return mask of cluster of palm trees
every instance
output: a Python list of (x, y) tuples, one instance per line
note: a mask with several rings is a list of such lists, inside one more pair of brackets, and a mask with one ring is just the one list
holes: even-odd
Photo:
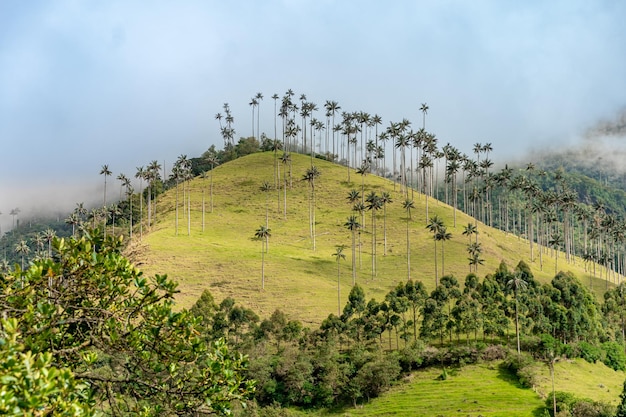
[[(543, 256), (550, 251), (553, 255), (558, 270), (558, 252), (563, 249), (567, 263), (575, 261), (577, 255), (594, 266), (602, 265), (608, 278), (609, 273), (617, 283), (626, 267), (626, 224), (613, 214), (605, 212), (600, 203), (591, 211), (589, 205), (577, 202), (577, 195), (555, 174), (557, 185), (553, 190), (539, 187), (531, 164), (526, 170), (506, 168), (494, 172), (490, 155), (493, 150), (492, 143), (474, 143), (471, 157), (449, 143), (440, 147), (436, 136), (426, 130), (426, 117), (430, 106), (423, 102), (419, 110), (422, 114), (422, 126), (413, 131), (409, 119), (393, 122), (381, 130), (382, 117), (364, 112), (342, 112), (338, 102), (327, 100), (324, 105), (326, 123), (317, 118), (318, 106), (301, 93), (298, 100), (290, 88), (282, 97), (274, 93), (274, 137), (275, 169), (274, 182), (280, 210), (281, 188), (283, 188), (283, 215), (287, 215), (287, 190), (292, 184), (290, 151), (309, 154), (312, 160), (317, 155), (346, 165), (349, 182), (352, 169), (364, 177), (369, 173), (391, 178), (405, 198), (403, 206), (407, 212), (407, 232), (410, 225), (410, 212), (416, 191), (420, 191), (418, 197), (426, 200), (425, 224), (432, 231), (435, 243), (449, 240), (447, 231), (433, 222), (428, 210), (429, 197), (448, 204), (453, 207), (455, 228), (457, 208), (476, 218), (469, 235), (476, 234), (479, 222), (528, 238), (531, 262), (535, 262), (536, 253), (535, 246), (539, 246), (539, 264), (543, 268)], [(352, 200), (354, 211), (344, 225), (360, 240), (359, 230), (365, 226), (364, 211), (378, 211), (376, 201), (365, 203), (362, 186), (360, 203)], [(481, 244), (477, 240), (467, 245), (469, 267), (475, 271), (483, 262)], [(226, 103), (227, 125), (221, 125), (222, 115), (216, 114), (226, 146), (232, 146), (233, 118)], [(259, 105), (264, 95), (257, 93), (250, 102), (253, 110), (253, 135), (260, 137)], [(410, 256), (407, 256), (407, 275), (410, 279)], [(307, 179), (311, 185), (311, 199), (314, 195), (314, 180)], [(314, 221), (310, 220), (310, 227), (314, 245)], [(376, 275), (376, 261), (373, 255), (372, 275)], [(314, 202), (310, 207), (310, 219), (314, 217)], [(280, 181), (280, 160), (285, 168)], [(278, 132), (278, 117), (282, 122), (282, 130)], [(410, 247), (409, 232), (406, 247)], [(256, 109), (256, 134), (254, 128)], [(282, 156), (277, 155), (282, 148)]]

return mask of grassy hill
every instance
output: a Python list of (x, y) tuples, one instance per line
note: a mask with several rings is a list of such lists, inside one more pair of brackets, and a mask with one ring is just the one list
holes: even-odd
[[(372, 278), (372, 233), (371, 212), (365, 212), (365, 228), (361, 233), (361, 254), (357, 264), (357, 282), (365, 288), (367, 298), (381, 298), (399, 282), (407, 279), (406, 212), (401, 206), (405, 198), (398, 184), (373, 175), (362, 176), (350, 170), (350, 182), (347, 168), (322, 160), (313, 161), (322, 174), (316, 181), (316, 250), (309, 232), (309, 184), (300, 179), (312, 162), (308, 156), (292, 154), (293, 187), (287, 191), (287, 217), (283, 213), (283, 190), (263, 193), (260, 188), (264, 181), (274, 184), (273, 153), (256, 153), (217, 167), (213, 172), (214, 210), (209, 212), (209, 178), (196, 178), (190, 182), (191, 207), (190, 234), (182, 207), (182, 185), (179, 192), (179, 229), (175, 229), (175, 189), (159, 197), (157, 222), (139, 243), (137, 238), (131, 247), (138, 264), (147, 273), (166, 273), (181, 284), (177, 301), (181, 307), (190, 307), (207, 287), (218, 301), (229, 296), (266, 318), (277, 308), (308, 325), (317, 324), (331, 313), (338, 313), (337, 264), (333, 255), (336, 245), (344, 244), (346, 257), (339, 266), (342, 309), (351, 286), (351, 232), (343, 226), (353, 209), (346, 196), (351, 189), (391, 193), (393, 201), (386, 209), (387, 249), (384, 256), (382, 209), (377, 216), (377, 274)], [(555, 274), (555, 260), (553, 254), (543, 253), (543, 271), (537, 259), (531, 264), (528, 241), (488, 227), (479, 223), (478, 228), (485, 262), (477, 271), (480, 276), (493, 272), (502, 259), (512, 268), (521, 260), (528, 262), (538, 281), (549, 281)], [(413, 197), (415, 204), (409, 224), (411, 247), (411, 278), (421, 280), (430, 292), (435, 286), (435, 242), (426, 227), (426, 197), (415, 191)], [(429, 197), (428, 216), (440, 215), (453, 238), (445, 243), (444, 274), (453, 274), (462, 282), (469, 271), (466, 247), (469, 238), (462, 235), (463, 226), (475, 220), (457, 210), (455, 227), (453, 208)], [(266, 205), (269, 209), (269, 227), (271, 231), (269, 250), (265, 257), (265, 289), (261, 290), (261, 242), (253, 239), (256, 229), (265, 224)], [(566, 264), (562, 253), (558, 261), (558, 269), (571, 271), (586, 284), (590, 281), (581, 260)], [(594, 290), (601, 291), (606, 287), (604, 281), (592, 279)], [(202, 195), (206, 206), (205, 228), (202, 232)], [(439, 273), (441, 278), (441, 246), (437, 245)], [(285, 166), (280, 165), (281, 177)]]
[[(450, 371), (446, 380), (439, 380), (440, 368), (428, 368), (413, 373), (402, 382), (380, 397), (373, 400), (361, 408), (348, 408), (331, 412), (301, 414), (308, 416), (324, 415), (342, 417), (377, 417), (404, 416), (427, 417), (435, 416), (458, 417), (477, 416), (490, 417), (513, 417), (544, 416), (545, 399), (551, 388), (548, 368), (544, 365), (537, 365), (538, 385), (534, 390), (520, 387), (515, 376), (495, 362), (470, 365)], [(555, 390), (573, 393), (580, 398), (587, 398), (616, 405), (619, 401), (625, 372), (615, 371), (601, 364), (591, 364), (581, 360), (557, 362), (555, 368)]]

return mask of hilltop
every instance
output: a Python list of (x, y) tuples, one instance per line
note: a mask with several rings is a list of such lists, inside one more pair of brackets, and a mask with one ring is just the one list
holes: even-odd
[[(171, 189), (159, 197), (157, 223), (139, 242), (136, 236), (130, 250), (136, 262), (147, 274), (166, 273), (179, 283), (178, 306), (189, 308), (206, 288), (219, 300), (229, 296), (266, 318), (278, 307), (292, 318), (309, 324), (318, 323), (329, 314), (337, 312), (337, 263), (334, 256), (336, 245), (345, 245), (346, 259), (339, 262), (342, 309), (352, 284), (351, 269), (351, 232), (343, 225), (353, 212), (347, 197), (351, 190), (391, 194), (393, 201), (386, 209), (387, 252), (384, 256), (383, 229), (383, 210), (378, 211), (376, 222), (377, 274), (372, 278), (372, 223), (370, 211), (364, 214), (364, 229), (361, 233), (361, 255), (357, 265), (357, 282), (364, 287), (368, 298), (381, 298), (398, 283), (407, 279), (407, 212), (402, 207), (405, 196), (393, 181), (369, 174), (362, 176), (343, 166), (319, 159), (312, 161), (322, 174), (315, 182), (316, 204), (316, 247), (314, 251), (309, 229), (309, 184), (300, 179), (312, 162), (308, 155), (292, 154), (292, 188), (287, 190), (287, 215), (285, 219), (283, 190), (260, 191), (264, 181), (274, 185), (274, 155), (270, 151), (246, 156), (214, 168), (211, 176), (194, 178), (189, 185), (191, 200), (190, 235), (182, 207), (183, 185), (179, 186), (179, 227), (176, 235), (175, 216), (176, 189)], [(555, 258), (550, 250), (542, 254), (543, 268), (537, 258), (531, 263), (528, 240), (488, 227), (478, 221), (478, 241), (482, 244), (484, 264), (478, 267), (478, 275), (483, 276), (496, 270), (501, 261), (513, 268), (521, 259), (528, 263), (537, 281), (548, 282), (555, 276)], [(435, 286), (435, 241), (426, 227), (426, 196), (409, 189), (408, 196), (414, 200), (409, 227), (411, 254), (411, 279), (422, 281), (430, 292)], [(463, 235), (464, 227), (476, 220), (460, 211), (453, 208), (430, 197), (428, 201), (428, 217), (439, 215), (453, 237), (444, 244), (444, 274), (452, 274), (462, 281), (469, 271), (467, 247), (468, 237)], [(557, 261), (559, 270), (570, 271), (584, 283), (592, 282), (594, 290), (603, 290), (607, 284), (588, 275), (580, 258), (566, 264), (562, 254)], [(261, 290), (261, 242), (254, 239), (255, 231), (266, 222), (266, 207), (268, 208), (269, 250), (265, 257), (265, 289)], [(210, 181), (213, 181), (213, 213), (209, 209)], [(437, 243), (438, 269), (441, 278), (441, 246)], [(202, 203), (204, 193), (205, 227), (202, 231)], [(285, 166), (279, 162), (280, 175), (283, 179)]]

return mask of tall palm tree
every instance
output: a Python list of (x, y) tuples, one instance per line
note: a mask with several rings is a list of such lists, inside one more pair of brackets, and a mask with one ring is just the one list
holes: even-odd
[(344, 255), (343, 251), (347, 245), (336, 245), (336, 251), (331, 255), (335, 257), (337, 264), (337, 281), (338, 303), (338, 316), (342, 315), (341, 314), (341, 308), (340, 285), (340, 261), (346, 258), (345, 253)]
[[(14, 229), (16, 224), (16, 218), (19, 214), (22, 211), (18, 208), (15, 208), (10, 211), (10, 215), (12, 216), (12, 229)], [(18, 223), (19, 225), (19, 222)]]
[(445, 241), (450, 240), (452, 236), (452, 234), (448, 232), (447, 231), (445, 226), (444, 226), (435, 234), (434, 239), (441, 242), (441, 255), (442, 259), (441, 264), (441, 272), (442, 278), (445, 274), (444, 273), (444, 245)]
[(216, 166), (219, 165), (219, 160), (216, 153), (214, 152), (206, 156), (205, 160), (209, 163), (210, 167), (209, 177), (210, 185), (209, 190), (210, 188), (210, 196), (209, 200), (210, 212), (213, 213), (213, 206), (214, 208), (213, 201), (213, 171)]
[[(155, 186), (156, 182), (161, 180), (160, 173), (161, 168), (161, 164), (156, 160), (154, 160), (148, 165), (146, 173), (146, 178), (149, 183), (148, 210), (148, 225), (150, 228), (151, 224), (152, 214), (154, 214), (154, 222), (156, 222), (157, 212), (157, 200)], [(152, 194), (154, 191), (154, 207), (152, 210)]]
[(265, 218), (266, 222), (266, 228), (270, 227), (269, 226), (269, 193), (272, 189), (271, 185), (268, 181), (264, 181), (261, 185), (260, 187), (260, 191), (266, 194), (266, 214)]
[(347, 229), (351, 231), (352, 237), (352, 269), (353, 287), (356, 283), (356, 232), (360, 229), (361, 225), (358, 221), (357, 217), (354, 215), (349, 216), (347, 222), (343, 224)]
[(143, 181), (145, 177), (146, 172), (143, 166), (141, 166), (136, 168), (135, 178), (138, 178), (140, 182), (139, 196), (140, 206), (140, 219), (139, 223), (140, 231), (140, 240), (142, 239), (143, 233), (143, 202), (144, 198), (143, 191)]
[(264, 273), (264, 263), (265, 253), (267, 252), (269, 237), (271, 237), (271, 230), (266, 227), (262, 225), (255, 231), (255, 238), (262, 241), (262, 270), (261, 268), (262, 275), (262, 289), (264, 289), (265, 276)]
[[(341, 108), (338, 103), (339, 102), (334, 101), (330, 101), (329, 106), (328, 104), (327, 111), (331, 114), (332, 120), (332, 124), (334, 128), (335, 125), (335, 116)], [(335, 132), (336, 130), (333, 128), (332, 144), (333, 160), (338, 153), (337, 149), (336, 151)]]
[(28, 245), (25, 240), (20, 240), (16, 245), (14, 251), (21, 256), (21, 269), (24, 270), (24, 257), (30, 253), (30, 249)]
[(129, 238), (132, 239), (133, 235), (133, 199), (132, 197), (134, 193), (134, 190), (132, 186), (131, 182), (129, 178), (126, 178), (124, 184), (126, 188), (126, 193), (127, 199), (129, 203)]
[(410, 241), (409, 227), (409, 223), (411, 219), (411, 211), (414, 207), (414, 203), (413, 200), (407, 198), (403, 203), (403, 207), (406, 211), (406, 226), (407, 260), (407, 280), (411, 280), (411, 274), (410, 276), (411, 268), (410, 260), (411, 256)]
[(383, 256), (386, 256), (387, 252), (387, 236), (386, 215), (386, 211), (387, 205), (393, 202), (392, 198), (389, 192), (385, 191), (381, 193), (380, 200), (382, 204), (383, 212), (383, 224), (384, 242), (383, 249), (384, 247)]
[(76, 226), (80, 224), (80, 220), (78, 216), (74, 211), (66, 220), (65, 218), (65, 223), (71, 225), (72, 227), (72, 236), (75, 236), (75, 232)]
[(51, 258), (51, 243), (55, 236), (56, 236), (56, 232), (52, 229), (51, 228), (47, 228), (43, 233), (44, 233), (44, 237), (47, 243), (48, 251), (48, 258)]
[(469, 242), (470, 245), (472, 240), (472, 235), (476, 235), (476, 244), (477, 242), (478, 230), (476, 226), (472, 223), (468, 223), (467, 226), (463, 226), (464, 230), (461, 235), (468, 236)]
[(376, 212), (384, 207), (380, 196), (376, 195), (376, 194), (373, 190), (366, 198), (367, 205), (367, 209), (372, 212), (372, 279), (376, 278)]
[(529, 284), (523, 279), (523, 273), (520, 271), (516, 271), (510, 280), (508, 280), (506, 286), (513, 290), (514, 297), (515, 301), (515, 326), (516, 330), (517, 350), (519, 356), (521, 353), (520, 335), (519, 326), (519, 315), (518, 298), (519, 292), (525, 290)]
[(45, 238), (43, 234), (44, 233), (37, 233), (33, 239), (34, 244), (35, 242), (36, 252), (36, 257), (39, 258), (43, 258), (42, 254), (44, 249), (45, 243)]
[(438, 237), (445, 228), (443, 221), (437, 214), (429, 219), (429, 221), (426, 227), (433, 235), (433, 239), (435, 244), (434, 255), (435, 274), (436, 284), (437, 288), (439, 284), (438, 274), (437, 259), (437, 241), (442, 239), (438, 239)]
[(257, 101), (257, 141), (260, 141), (260, 125), (259, 127), (260, 121), (260, 103), (263, 99), (264, 98), (262, 93), (261, 92), (257, 92), (255, 96), (255, 100)]
[(309, 203), (310, 225), (310, 234), (312, 239), (314, 252), (316, 248), (316, 241), (315, 218), (315, 179), (319, 177), (321, 173), (317, 167), (313, 165), (309, 168), (307, 170), (303, 176), (303, 180), (307, 181), (311, 188)]
[(423, 114), (423, 124), (422, 128), (425, 129), (425, 119), (427, 112), (428, 114), (429, 106), (426, 104), (428, 103), (422, 103), (420, 109), (420, 110)]
[(287, 166), (289, 166), (290, 177), (291, 175), (291, 155), (287, 152), (283, 152), (283, 154), (281, 157), (281, 162), (284, 166), (283, 172), (284, 182), (283, 192), (284, 194), (284, 219), (287, 220), (287, 191), (288, 185), (287, 170)]
[(251, 137), (256, 138), (255, 133), (255, 128), (254, 130), (255, 124), (255, 108), (257, 107), (258, 103), (258, 102), (254, 97), (250, 100), (252, 101), (248, 104), (251, 106), (252, 110), (252, 132)]
[(107, 176), (113, 175), (112, 174), (112, 173), (109, 169), (108, 165), (106, 164), (101, 167), (100, 175), (104, 175), (104, 191), (103, 206), (106, 206), (106, 196), (107, 180)]

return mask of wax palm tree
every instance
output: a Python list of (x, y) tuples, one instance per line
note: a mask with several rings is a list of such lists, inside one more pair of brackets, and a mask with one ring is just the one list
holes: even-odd
[(437, 257), (437, 241), (442, 240), (438, 238), (438, 237), (445, 228), (443, 221), (437, 214), (429, 219), (429, 221), (426, 227), (433, 235), (434, 245), (435, 243), (434, 256), (435, 274), (436, 284), (437, 288), (439, 284), (438, 274)]
[(351, 231), (352, 237), (352, 269), (353, 287), (356, 283), (356, 232), (360, 229), (361, 225), (358, 221), (356, 215), (349, 216), (347, 222), (343, 224), (347, 229)]
[(45, 244), (45, 238), (43, 234), (44, 233), (36, 233), (33, 239), (34, 244), (35, 242), (36, 252), (36, 257), (41, 260)]
[[(157, 160), (153, 160), (147, 167), (146, 177), (149, 183), (148, 214), (148, 226), (151, 226), (151, 220), (152, 212), (154, 215), (154, 223), (157, 219), (157, 200), (155, 186), (156, 182), (161, 180), (160, 174), (161, 166)], [(154, 207), (153, 210), (151, 206), (152, 196), (152, 192), (154, 192)]]
[[(331, 114), (332, 118), (332, 124), (334, 128), (335, 125), (335, 116), (341, 108), (338, 103), (339, 102), (334, 101), (330, 101), (330, 102), (327, 108), (327, 111)], [(333, 159), (338, 152), (336, 152), (335, 131), (336, 131), (333, 127), (332, 145), (333, 153)]]
[(336, 245), (336, 251), (331, 255), (335, 257), (337, 264), (337, 280), (338, 302), (338, 316), (341, 316), (341, 308), (340, 285), (340, 262), (343, 258), (345, 261), (346, 257), (343, 251), (347, 245), (341, 245)]
[(262, 241), (262, 266), (261, 270), (262, 274), (262, 289), (264, 289), (265, 278), (264, 271), (264, 262), (265, 254), (267, 251), (269, 239), (271, 236), (271, 230), (266, 227), (262, 225), (255, 231), (255, 238)]
[(445, 226), (444, 226), (435, 234), (434, 239), (441, 242), (441, 254), (442, 259), (441, 264), (441, 275), (444, 276), (444, 263), (445, 259), (444, 254), (444, 245), (445, 241), (450, 240), (452, 236), (452, 234), (448, 232), (447, 231)]
[(411, 214), (411, 210), (414, 208), (414, 204), (413, 200), (406, 198), (402, 205), (406, 212), (406, 226), (407, 260), (407, 280), (411, 280), (411, 274), (410, 276), (411, 268), (410, 260), (411, 256), (410, 241), (409, 227), (409, 223), (412, 218)]
[(108, 165), (106, 164), (101, 167), (100, 175), (104, 175), (104, 191), (103, 206), (106, 206), (106, 196), (107, 180), (107, 176), (113, 175), (112, 174), (112, 173), (109, 169)]
[[(16, 218), (19, 214), (22, 211), (18, 208), (15, 208), (10, 211), (10, 215), (12, 216), (12, 229), (14, 229), (16, 224)], [(19, 225), (19, 222), (18, 223)]]
[(519, 293), (527, 288), (528, 284), (523, 278), (523, 273), (520, 271), (516, 271), (511, 279), (506, 283), (507, 287), (513, 290), (514, 297), (515, 303), (515, 323), (517, 346), (517, 351), (519, 356), (521, 353), (520, 335), (519, 326), (519, 316), (518, 297)]
[(76, 208), (74, 210), (74, 214), (75, 212), (81, 222), (84, 221), (88, 213), (88, 211), (83, 202), (81, 202), (76, 204)]
[(358, 252), (359, 270), (362, 266), (362, 250), (361, 233), (361, 229), (365, 230), (365, 213), (366, 207), (364, 203), (358, 200), (353, 206), (353, 211), (360, 214), (361, 222), (361, 227), (358, 232)]
[(348, 194), (347, 199), (350, 204), (353, 205), (360, 199), (361, 199), (361, 193), (357, 190), (353, 189), (348, 192)]
[(116, 216), (118, 216), (119, 217), (122, 213), (118, 203), (113, 203), (115, 204), (110, 205), (108, 209), (112, 219), (112, 233), (114, 237), (115, 235), (115, 228)]
[(140, 182), (139, 196), (140, 206), (140, 220), (139, 224), (140, 230), (140, 240), (142, 239), (143, 233), (143, 202), (144, 198), (143, 191), (143, 181), (145, 177), (146, 172), (143, 166), (136, 168), (135, 178), (138, 178)]
[(209, 202), (210, 212), (213, 213), (213, 171), (216, 166), (219, 165), (219, 160), (216, 153), (214, 152), (208, 155), (205, 159), (209, 164), (210, 166), (209, 179), (210, 183), (209, 192), (210, 193)]
[(281, 157), (281, 162), (284, 166), (283, 172), (284, 180), (284, 185), (283, 189), (284, 195), (284, 219), (287, 220), (287, 191), (288, 185), (287, 170), (287, 166), (289, 166), (289, 172), (291, 177), (291, 157), (289, 153), (283, 151), (283, 155)]
[(254, 97), (250, 100), (252, 101), (248, 104), (251, 106), (252, 110), (252, 132), (251, 137), (256, 138), (255, 133), (254, 127), (255, 125), (255, 116), (254, 118), (255, 112), (255, 108), (257, 107), (258, 103), (258, 102)]
[(387, 252), (387, 234), (386, 217), (386, 213), (387, 205), (393, 202), (392, 198), (389, 192), (385, 191), (381, 193), (380, 200), (382, 204), (383, 212), (383, 224), (384, 242), (383, 249), (384, 247), (383, 256), (386, 256)]
[(271, 98), (274, 100), (274, 139), (276, 140), (278, 139), (277, 132), (277, 101), (279, 98), (278, 94), (274, 93)]
[(75, 236), (75, 232), (76, 226), (80, 224), (80, 220), (77, 214), (75, 212), (70, 214), (70, 215), (66, 220), (65, 218), (65, 223), (71, 225), (72, 227), (72, 236)]
[(126, 179), (124, 184), (126, 188), (126, 193), (127, 199), (129, 203), (129, 238), (132, 239), (133, 235), (133, 199), (132, 197), (134, 193), (134, 190), (131, 184), (130, 178), (126, 178)]
[(548, 245), (553, 248), (555, 256), (555, 274), (558, 273), (558, 256), (560, 249), (560, 247), (563, 242), (563, 238), (561, 234), (557, 231), (552, 233), (548, 241)]
[(266, 194), (266, 217), (265, 215), (266, 221), (266, 228), (270, 227), (269, 226), (269, 193), (272, 189), (271, 185), (268, 181), (264, 181), (261, 185), (260, 187), (260, 191)]
[(56, 232), (52, 229), (51, 228), (47, 228), (43, 233), (44, 238), (47, 243), (48, 257), (49, 258), (51, 258), (51, 243), (55, 236), (56, 236)]
[(422, 103), (420, 109), (420, 110), (423, 114), (423, 124), (422, 128), (425, 129), (425, 118), (428, 112), (429, 108), (429, 107), (426, 103)]
[(366, 198), (366, 204), (367, 210), (371, 211), (372, 215), (372, 279), (374, 279), (376, 275), (376, 212), (384, 207), (380, 196), (376, 195), (376, 193), (372, 191)]
[(20, 255), (21, 257), (21, 270), (24, 270), (24, 257), (30, 253), (30, 249), (28, 245), (25, 240), (20, 240), (16, 245), (14, 249), (15, 253)]
[(361, 165), (356, 171), (357, 174), (361, 175), (362, 180), (361, 195), (363, 198), (364, 196), (364, 179), (369, 169), (369, 163), (368, 165), (366, 161), (363, 161)]
[(260, 139), (260, 103), (263, 99), (264, 98), (262, 93), (261, 92), (257, 92), (255, 96), (255, 100), (257, 101), (257, 141), (261, 140)]
[(471, 243), (467, 245), (467, 250), (469, 254), (469, 258), (470, 274), (472, 271), (472, 267), (474, 267), (474, 272), (477, 272), (478, 265), (483, 265), (484, 261), (481, 257), (482, 252), (482, 248), (480, 243)]
[(313, 165), (308, 169), (303, 176), (303, 180), (308, 182), (311, 188), (309, 203), (310, 225), (310, 234), (312, 239), (314, 252), (316, 248), (316, 241), (315, 218), (315, 179), (319, 177), (321, 173), (317, 167)]
[(470, 245), (472, 240), (472, 235), (476, 235), (476, 244), (477, 242), (478, 230), (476, 226), (472, 223), (468, 223), (467, 226), (463, 226), (464, 230), (461, 235), (468, 236), (469, 242)]

